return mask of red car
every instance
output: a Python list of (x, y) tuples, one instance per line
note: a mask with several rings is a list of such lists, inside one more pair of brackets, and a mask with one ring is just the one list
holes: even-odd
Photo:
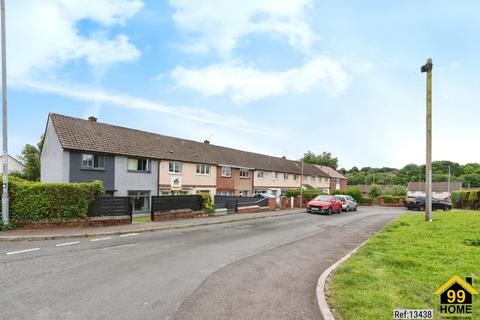
[(333, 196), (329, 195), (319, 195), (307, 204), (307, 212), (312, 213), (325, 213), (331, 216), (332, 212), (341, 213), (342, 209), (342, 202), (338, 200)]

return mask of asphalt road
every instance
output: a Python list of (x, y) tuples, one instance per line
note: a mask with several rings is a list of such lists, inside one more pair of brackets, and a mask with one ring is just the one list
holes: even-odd
[(329, 216), (302, 214), (187, 229), (89, 239), (70, 239), (23, 242), (0, 242), (0, 319), (68, 320), (79, 319), (291, 319), (319, 319), (315, 296), (316, 283), (321, 272), (392, 219), (402, 213), (403, 209), (363, 208), (359, 211)]

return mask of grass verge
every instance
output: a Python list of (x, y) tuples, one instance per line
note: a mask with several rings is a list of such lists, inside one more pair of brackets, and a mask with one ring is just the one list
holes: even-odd
[[(329, 291), (328, 302), (338, 319), (358, 320), (367, 319), (392, 319), (393, 309), (433, 309), (435, 319), (441, 319), (439, 311), (439, 298), (432, 293), (455, 274), (463, 278), (473, 276), (473, 284), (477, 291), (480, 287), (480, 245), (480, 211), (456, 211), (446, 213), (434, 211), (433, 222), (425, 223), (423, 214), (408, 214), (397, 219), (386, 227), (378, 234), (372, 237), (362, 249), (337, 269), (330, 279), (328, 285)], [(480, 319), (480, 296), (474, 296), (472, 319)]]
[(143, 216), (133, 217), (132, 220), (133, 223), (146, 222), (150, 222), (151, 220), (151, 216), (149, 215), (147, 216)]

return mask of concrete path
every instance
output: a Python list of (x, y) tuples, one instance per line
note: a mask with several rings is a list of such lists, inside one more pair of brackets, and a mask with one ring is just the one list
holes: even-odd
[(315, 288), (318, 277), (324, 269), (386, 223), (404, 211), (396, 209), (363, 208), (359, 211), (329, 216), (298, 214), (185, 229), (174, 229), (164, 232), (134, 233), (122, 235), (42, 241), (0, 242), (0, 277), (2, 284), (1, 319), (103, 319), (319, 319), (318, 308), (315, 301)]

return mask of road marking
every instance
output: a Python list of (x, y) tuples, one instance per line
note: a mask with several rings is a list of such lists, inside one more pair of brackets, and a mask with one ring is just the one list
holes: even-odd
[(119, 236), (121, 237), (127, 237), (132, 236), (139, 235), (139, 233), (129, 233), (127, 234), (123, 234)]
[(41, 248), (31, 248), (33, 249), (28, 249), (17, 251), (12, 252), (8, 252), (5, 254), (9, 255), (28, 252), (35, 251), (41, 250), (39, 249)]
[(130, 247), (134, 247), (138, 245), (136, 244), (123, 244), (125, 245), (120, 245), (114, 246), (103, 248), (105, 250), (112, 249), (123, 248)]
[(111, 237), (105, 237), (103, 238), (98, 238), (89, 240), (93, 242), (98, 241), (102, 241), (111, 239)]
[(81, 243), (78, 241), (74, 241), (76, 242), (71, 242), (58, 244), (55, 246), (59, 247), (61, 246), (65, 246), (77, 244)]

